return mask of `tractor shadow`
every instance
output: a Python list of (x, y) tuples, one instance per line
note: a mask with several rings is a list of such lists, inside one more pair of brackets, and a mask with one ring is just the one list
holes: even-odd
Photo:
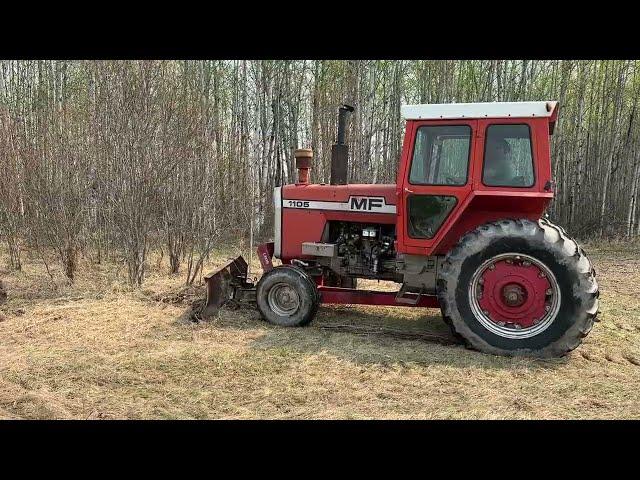
[(298, 328), (284, 328), (271, 325), (261, 319), (257, 311), (243, 308), (235, 310), (222, 309), (213, 322), (216, 328), (240, 331), (258, 330), (263, 334), (250, 341), (250, 348), (263, 351), (275, 351), (298, 355), (329, 355), (360, 365), (376, 365), (382, 368), (394, 368), (412, 365), (424, 366), (435, 365), (445, 365), (457, 368), (511, 369), (524, 367), (535, 369), (555, 369), (567, 363), (567, 358), (544, 360), (517, 357), (511, 358), (484, 354), (467, 348), (451, 333), (437, 309), (411, 309), (399, 307), (332, 306), (321, 306), (315, 319), (309, 326)]

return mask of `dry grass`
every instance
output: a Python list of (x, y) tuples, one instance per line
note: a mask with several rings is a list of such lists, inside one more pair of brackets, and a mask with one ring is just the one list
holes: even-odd
[(20, 273), (1, 272), (9, 290), (9, 301), (0, 309), (0, 418), (640, 418), (640, 252), (620, 245), (587, 247), (596, 266), (601, 287), (601, 319), (579, 349), (566, 358), (547, 361), (495, 357), (474, 352), (454, 344), (436, 310), (376, 307), (322, 307), (312, 327), (297, 329), (275, 328), (261, 321), (254, 310), (222, 311), (216, 319), (199, 325), (188, 322), (189, 298), (179, 295), (182, 278), (168, 277), (156, 267), (142, 290), (132, 290), (124, 284), (122, 266), (82, 264), (75, 286), (65, 285), (59, 272), (51, 283), (41, 263), (31, 259)]

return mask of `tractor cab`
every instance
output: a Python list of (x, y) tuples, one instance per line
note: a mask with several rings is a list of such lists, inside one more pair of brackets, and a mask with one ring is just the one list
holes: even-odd
[(514, 213), (524, 213), (526, 218), (540, 218), (552, 197), (549, 135), (553, 130), (558, 111), (557, 102), (498, 102), (492, 103), (413, 105), (401, 106), (401, 113), (406, 122), (405, 134), (397, 180), (398, 214), (398, 252), (426, 255), (446, 252), (461, 234), (490, 219), (509, 217)]

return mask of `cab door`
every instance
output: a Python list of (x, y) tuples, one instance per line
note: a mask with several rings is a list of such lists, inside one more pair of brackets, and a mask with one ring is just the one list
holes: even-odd
[(406, 133), (398, 185), (399, 206), (398, 213), (399, 238), (398, 251), (402, 253), (429, 255), (446, 231), (447, 223), (461, 207), (472, 190), (473, 168), (472, 156), (475, 148), (478, 120), (464, 120), (444, 121), (415, 121), (408, 124)]

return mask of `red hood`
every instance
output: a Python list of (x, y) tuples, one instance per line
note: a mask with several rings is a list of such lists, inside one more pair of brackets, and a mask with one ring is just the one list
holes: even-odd
[(396, 184), (354, 184), (340, 185), (318, 184), (291, 184), (282, 187), (282, 191), (283, 199), (300, 200), (332, 201), (337, 202), (347, 202), (351, 196), (384, 197), (386, 204), (395, 205), (397, 199), (396, 188)]

